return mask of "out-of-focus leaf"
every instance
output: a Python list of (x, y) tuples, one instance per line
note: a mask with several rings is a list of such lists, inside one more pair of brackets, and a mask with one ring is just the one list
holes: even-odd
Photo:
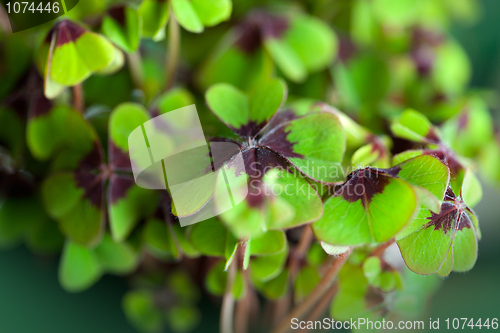
[(94, 284), (102, 276), (102, 269), (97, 256), (93, 251), (75, 243), (68, 241), (65, 246), (59, 268), (59, 280), (63, 288), (71, 292), (77, 292), (85, 290)]
[(108, 10), (107, 15), (103, 18), (102, 25), (102, 30), (105, 36), (107, 37), (120, 48), (129, 53), (136, 51), (139, 45), (142, 31), (142, 18), (136, 10), (128, 6), (114, 6)]
[(160, 310), (156, 308), (152, 293), (146, 290), (127, 291), (123, 299), (122, 304), (126, 317), (134, 327), (141, 331), (153, 333), (160, 332), (162, 328), (162, 314)]

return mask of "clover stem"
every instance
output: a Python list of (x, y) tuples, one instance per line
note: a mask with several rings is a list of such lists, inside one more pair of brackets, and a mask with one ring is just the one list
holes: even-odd
[[(313, 309), (311, 311), (308, 317), (307, 316), (305, 322), (310, 321), (316, 321), (318, 317), (322, 315), (330, 304), (332, 299), (336, 293), (338, 289), (338, 285), (334, 283), (328, 290)], [(298, 332), (304, 333), (309, 331), (307, 328), (305, 329)]]
[(310, 311), (311, 307), (325, 294), (332, 285), (336, 278), (339, 271), (347, 260), (352, 250), (351, 248), (350, 250), (338, 256), (337, 258), (325, 273), (320, 281), (308, 296), (285, 317), (279, 323), (273, 333), (285, 333), (291, 329), (290, 323), (293, 318), (301, 318), (305, 314)]
[(248, 271), (243, 271), (243, 276), (245, 280), (245, 296), (240, 300), (236, 303), (235, 318), (235, 332), (240, 333), (245, 333), (248, 331), (249, 317), (250, 307), (253, 295), (253, 290), (249, 287), (250, 283), (248, 280)]
[(139, 50), (135, 51), (137, 52), (131, 53), (127, 53), (127, 56), (128, 64), (132, 80), (134, 85), (137, 89), (144, 90), (143, 83), (143, 74), (141, 56), (139, 52)]
[(233, 320), (234, 304), (235, 302), (232, 290), (236, 274), (238, 258), (236, 256), (229, 265), (226, 286), (222, 302), (220, 321), (220, 333), (233, 333)]
[(370, 255), (371, 256), (380, 256), (384, 253), (387, 248), (395, 242), (395, 238), (393, 238), (388, 241), (384, 243), (383, 243), (376, 248), (374, 250)]
[(78, 84), (72, 87), (73, 101), (73, 108), (77, 110), (81, 113), (85, 112), (84, 111), (84, 103), (83, 90), (81, 84)]
[(172, 12), (170, 15), (169, 30), (169, 34), (168, 49), (166, 67), (166, 73), (165, 90), (167, 90), (173, 86), (175, 79), (175, 74), (178, 63), (180, 48), (180, 28), (175, 16)]
[(0, 26), (6, 35), (7, 33), (7, 35), (12, 33), (12, 30), (8, 15), (5, 10), (3, 6), (0, 6)]
[(296, 247), (293, 251), (293, 258), (290, 264), (290, 271), (292, 280), (293, 280), (298, 270), (300, 262), (304, 257), (313, 239), (313, 234), (310, 225), (303, 226), (303, 228), (301, 236), (298, 243)]

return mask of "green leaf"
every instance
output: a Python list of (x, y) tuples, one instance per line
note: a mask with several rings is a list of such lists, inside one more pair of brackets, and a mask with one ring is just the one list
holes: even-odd
[(193, 6), (192, 2), (188, 0), (171, 0), (171, 4), (173, 12), (180, 25), (187, 30), (191, 32), (198, 33), (203, 32), (204, 28), (203, 24)]
[(272, 255), (277, 253), (283, 251), (286, 245), (286, 237), (283, 231), (275, 230), (271, 230), (258, 237), (252, 238), (248, 241), (250, 244), (250, 254), (259, 256), (263, 255)]
[(142, 29), (142, 19), (137, 10), (127, 6), (116, 6), (109, 9), (106, 16), (103, 19), (101, 28), (105, 36), (107, 37), (115, 44), (126, 52), (129, 53), (135, 52), (138, 48), (140, 41)]
[(82, 156), (91, 150), (97, 137), (94, 130), (85, 120), (79, 112), (67, 106), (61, 105), (53, 108), (46, 114), (37, 115), (29, 119), (27, 129), (27, 144), (31, 152), (37, 159), (44, 160), (54, 156), (55, 154), (64, 149), (69, 149), (74, 153), (78, 153)]
[(363, 273), (369, 284), (376, 286), (380, 286), (380, 276), (382, 272), (381, 263), (381, 261), (379, 257), (371, 256), (366, 259), (362, 265)]
[[(141, 188), (134, 184), (132, 177), (117, 176), (113, 174), (108, 185), (108, 207), (110, 229), (114, 240), (118, 242), (125, 240), (141, 218), (148, 216), (156, 209), (158, 201), (158, 193), (150, 190)], [(123, 194), (124, 188), (119, 184), (125, 184), (129, 186)]]
[(271, 299), (278, 299), (283, 297), (287, 294), (289, 286), (288, 282), (289, 276), (289, 270), (285, 268), (279, 275), (274, 278), (263, 283), (255, 282), (255, 287), (262, 292), (265, 297)]
[(114, 109), (110, 116), (109, 127), (110, 138), (113, 143), (124, 152), (128, 152), (128, 138), (132, 131), (150, 119), (147, 110), (141, 105), (134, 103), (122, 103)]
[(158, 101), (158, 105), (159, 113), (162, 114), (166, 113), (170, 111), (194, 104), (195, 102), (193, 95), (186, 89), (177, 87), (170, 90), (166, 93), (161, 96)]
[(468, 207), (472, 208), (481, 201), (483, 193), (481, 184), (479, 180), (472, 170), (466, 169), (464, 177), (462, 182), (461, 195), (464, 201)]
[(294, 82), (301, 82), (305, 80), (307, 76), (307, 71), (299, 55), (293, 47), (284, 40), (273, 38), (269, 39), (265, 40), (264, 44), (267, 50), (271, 55), (274, 61), (287, 78)]
[(461, 199), (456, 197), (452, 191), (448, 189), (439, 213), (435, 213), (423, 208), (415, 220), (402, 232), (397, 237), (397, 242), (404, 260), (408, 267), (417, 274), (431, 274), (436, 272), (440, 275), (445, 276), (452, 270), (461, 271), (469, 270), (475, 263), (477, 256), (477, 239), (479, 235), (477, 221), (473, 213), (465, 205)]
[(69, 241), (65, 245), (59, 268), (59, 281), (64, 289), (70, 292), (77, 292), (82, 291), (92, 286), (95, 282), (99, 280), (102, 274), (102, 270), (97, 256), (93, 251)]
[(285, 263), (288, 256), (288, 245), (286, 248), (279, 252), (275, 254), (266, 256), (258, 256), (251, 259), (249, 264), (250, 270), (251, 279), (256, 280), (261, 282), (265, 282), (269, 280), (274, 278), (282, 272)]
[(400, 117), (395, 120), (391, 125), (391, 131), (397, 136), (411, 141), (420, 142), (428, 142), (434, 138), (436, 134), (433, 127), (429, 120), (423, 115), (413, 110), (407, 110), (402, 113)]
[(438, 89), (440, 89), (448, 94), (455, 95), (461, 93), (466, 87), (471, 75), (471, 66), (467, 55), (461, 46), (456, 42), (451, 40), (441, 44), (436, 51), (436, 58), (432, 74), (432, 78)]
[(193, 246), (204, 255), (213, 256), (224, 257), (228, 260), (232, 255), (237, 243), (236, 239), (231, 235), (227, 229), (221, 222), (214, 218), (213, 218), (197, 223), (191, 226), (188, 232), (188, 238)]
[(322, 279), (316, 269), (310, 266), (305, 266), (300, 270), (295, 279), (294, 286), (294, 300), (297, 305), (314, 289), (317, 284)]
[(232, 0), (215, 0), (211, 1), (199, 0), (192, 0), (192, 5), (200, 20), (203, 25), (207, 27), (211, 27), (229, 19), (232, 11)]
[(369, 165), (373, 167), (386, 168), (390, 167), (390, 154), (388, 144), (388, 139), (385, 143), (380, 139), (375, 138), (375, 140), (368, 144), (363, 146), (354, 152), (352, 159), (351, 164), (359, 166), (364, 166)]
[(138, 264), (138, 258), (137, 254), (127, 242), (119, 243), (114, 242), (110, 235), (105, 234), (101, 243), (96, 248), (94, 251), (103, 270), (115, 274), (126, 274), (132, 272)]
[[(227, 83), (245, 91), (248, 91), (264, 82), (274, 75), (274, 64), (270, 55), (261, 48), (256, 49), (253, 53), (250, 54), (237, 45), (227, 45), (226, 39), (223, 39), (218, 45), (199, 71), (198, 82), (204, 90), (217, 83)], [(228, 34), (228, 38), (234, 38), (238, 36), (238, 29), (233, 29)]]
[(250, 137), (256, 136), (283, 104), (286, 98), (287, 92), (286, 84), (282, 80), (276, 79), (271, 79), (251, 91), (248, 96), (236, 88), (228, 84), (222, 83), (213, 86), (206, 92), (206, 100), (208, 105), (214, 114), (223, 122), (234, 131), (240, 135)]
[(438, 159), (432, 156), (426, 155), (410, 159), (398, 165), (399, 169), (398, 177), (413, 185), (421, 187), (425, 189), (431, 194), (440, 202), (442, 201), (448, 185), (450, 177), (450, 173), (448, 167)]
[(330, 112), (317, 113), (310, 114), (300, 118), (292, 120), (274, 128), (259, 141), (260, 144), (268, 147), (287, 159), (300, 171), (310, 178), (317, 181), (329, 183), (337, 181), (345, 177), (341, 167), (341, 163), (345, 149), (345, 143), (346, 137), (339, 119)]
[(334, 196), (330, 197), (325, 203), (323, 216), (317, 221), (312, 224), (313, 230), (318, 239), (332, 245), (352, 246), (386, 241), (395, 236), (412, 218), (417, 207), (417, 195), (411, 186), (403, 180), (393, 178), (382, 171), (367, 169), (355, 171), (350, 179), (339, 188)]
[(225, 265), (224, 261), (219, 261), (217, 264), (211, 267), (206, 277), (205, 284), (206, 289), (212, 294), (216, 296), (221, 296), (224, 294), (227, 277), (227, 272), (224, 271), (224, 267)]
[(368, 289), (368, 282), (364, 275), (361, 267), (346, 263), (339, 272), (339, 290), (334, 298), (330, 308), (330, 315), (338, 320), (349, 320), (352, 318), (356, 318), (366, 312), (367, 308), (367, 305), (365, 301), (365, 295)]
[(111, 43), (102, 36), (89, 31), (77, 24), (68, 20), (64, 20), (57, 23), (52, 34), (52, 42), (49, 51), (48, 59), (45, 74), (45, 93), (48, 98), (53, 98), (59, 94), (64, 88), (64, 86), (72, 86), (80, 83), (94, 72), (102, 70), (112, 64), (116, 57), (115, 48)]
[(486, 102), (478, 97), (473, 97), (466, 101), (463, 107), (463, 111), (444, 123), (442, 128), (443, 140), (458, 153), (463, 156), (469, 157), (473, 157), (477, 155), (481, 148), (493, 139), (493, 129), (492, 127), (493, 121), (489, 112)]
[(165, 222), (158, 219), (149, 219), (146, 223), (144, 228), (142, 237), (146, 247), (151, 254), (158, 258), (162, 259), (166, 259), (172, 257), (177, 258), (180, 254), (175, 243), (175, 239), (173, 237), (170, 233)]
[[(218, 296), (222, 296), (225, 292), (227, 280), (227, 273), (224, 269), (225, 265), (224, 261), (220, 261), (212, 267), (207, 275), (205, 282), (205, 285), (208, 291), (214, 295)], [(239, 269), (235, 275), (235, 277), (232, 288), (232, 292), (235, 299), (240, 299), (244, 296), (246, 291), (245, 284), (242, 273)]]
[(337, 37), (331, 28), (323, 21), (311, 16), (301, 15), (292, 20), (290, 28), (285, 32), (284, 40), (294, 49), (308, 73), (315, 72), (323, 69), (329, 65), (334, 60), (337, 53), (338, 45)]
[(168, 310), (166, 315), (169, 326), (176, 332), (187, 332), (192, 330), (197, 327), (201, 319), (201, 314), (197, 307), (189, 305), (176, 305)]
[(44, 212), (43, 207), (37, 199), (33, 197), (21, 198), (11, 197), (0, 203), (0, 247), (10, 247), (19, 243), (28, 231), (29, 232), (35, 225), (44, 223), (47, 218), (46, 214)]
[(9, 149), (13, 156), (17, 156), (20, 154), (23, 147), (24, 135), (23, 121), (15, 111), (9, 108), (5, 108), (1, 107), (0, 110), (0, 123), (3, 125), (0, 134), (0, 139), (2, 142), (2, 146), (3, 146)]
[(139, 8), (139, 13), (141, 16), (143, 24), (142, 27), (142, 36), (152, 38), (153, 40), (158, 41), (164, 38), (165, 32), (164, 32), (167, 22), (169, 18), (169, 5), (167, 1), (157, 0), (143, 0)]
[(103, 225), (101, 207), (96, 205), (87, 198), (84, 189), (78, 186), (72, 174), (68, 173), (61, 173), (53, 175), (46, 179), (42, 185), (42, 197), (46, 208), (49, 215), (58, 221), (63, 233), (79, 244), (86, 245), (97, 244), (102, 235)]
[(134, 291), (130, 291), (126, 293), (123, 299), (122, 304), (125, 314), (130, 323), (140, 331), (153, 333), (160, 332), (163, 326), (162, 321), (162, 314), (160, 310), (156, 308), (153, 296), (151, 292), (146, 290), (138, 290)]

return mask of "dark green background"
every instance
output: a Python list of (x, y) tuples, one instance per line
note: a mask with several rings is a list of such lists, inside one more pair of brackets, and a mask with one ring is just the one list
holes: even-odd
[[(121, 309), (121, 298), (127, 287), (125, 280), (118, 277), (106, 276), (89, 290), (78, 294), (69, 294), (63, 291), (58, 283), (57, 276), (58, 258), (37, 257), (21, 246), (20, 248), (0, 252), (0, 333), (108, 333), (113, 332), (126, 333), (135, 331), (126, 321)], [(433, 299), (428, 314), (424, 317), (440, 318), (442, 331), (445, 327), (444, 319), (459, 317), (476, 318), (487, 318), (500, 317), (500, 191), (485, 185), (489, 182), (483, 178), (484, 188), (484, 200), (475, 208), (480, 220), (483, 237), (480, 243), (478, 261), (473, 270), (465, 274), (452, 273), (445, 281)], [(453, 34), (465, 47), (473, 63), (473, 76), (471, 87), (483, 89), (488, 88), (498, 92), (500, 85), (500, 0), (483, 0), (483, 13), (480, 22), (472, 26), (458, 26), (453, 28)], [(202, 303), (203, 322), (197, 332), (216, 332), (218, 328), (218, 309), (205, 299)], [(500, 113), (497, 106), (494, 111), (498, 124), (500, 120)]]

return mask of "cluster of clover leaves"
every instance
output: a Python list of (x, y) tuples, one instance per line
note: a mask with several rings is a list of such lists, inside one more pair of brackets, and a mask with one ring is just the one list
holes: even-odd
[[(0, 123), (0, 245), (7, 247), (23, 241), (37, 253), (57, 253), (62, 249), (59, 274), (60, 283), (67, 291), (82, 291), (92, 286), (104, 274), (128, 275), (134, 288), (124, 296), (123, 307), (130, 322), (142, 332), (158, 332), (166, 321), (173, 330), (186, 331), (196, 326), (202, 316), (196, 306), (203, 290), (214, 296), (222, 296), (221, 330), (245, 332), (251, 324), (266, 330), (283, 317), (275, 332), (285, 332), (292, 318), (317, 318), (330, 305), (330, 315), (339, 320), (361, 317), (419, 316), (437, 280), (423, 275), (468, 271), (475, 265), (480, 229), (472, 208), (481, 198), (481, 186), (476, 175), (478, 164), (491, 179), (500, 180), (500, 138), (496, 138), (486, 104), (480, 95), (464, 92), (471, 72), (464, 51), (445, 31), (451, 16), (466, 20), (474, 13), (474, 2), (379, 0), (300, 2), (259, 1), (145, 0), (136, 5), (108, 5), (105, 1), (78, 5), (62, 19), (33, 37), (33, 32), (1, 36), (2, 68)], [(196, 103), (208, 141), (228, 141), (238, 144), (246, 168), (236, 168), (227, 157), (231, 177), (244, 177), (250, 187), (245, 201), (217, 217), (184, 228), (180, 226), (168, 192), (148, 190), (135, 185), (128, 153), (128, 135), (150, 118)], [(271, 319), (249, 321), (263, 304), (257, 293), (268, 299)], [(161, 44), (168, 32), (167, 55)], [(220, 28), (205, 29), (231, 19)]]

